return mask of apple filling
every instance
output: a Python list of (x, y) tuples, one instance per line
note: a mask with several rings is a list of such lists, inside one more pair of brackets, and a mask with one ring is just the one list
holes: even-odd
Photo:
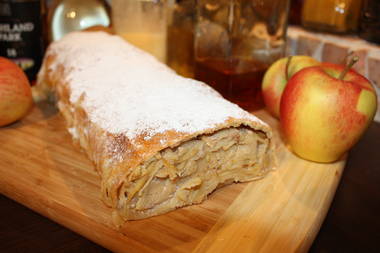
[(119, 193), (119, 207), (128, 219), (138, 219), (150, 216), (154, 214), (161, 214), (179, 207), (202, 202), (212, 191), (221, 186), (235, 182), (242, 182), (260, 178), (265, 175), (268, 168), (269, 159), (264, 155), (269, 146), (269, 141), (263, 132), (257, 131), (244, 127), (239, 127), (220, 130), (210, 135), (202, 135), (183, 143), (178, 147), (165, 149), (135, 169), (128, 181), (124, 183)]

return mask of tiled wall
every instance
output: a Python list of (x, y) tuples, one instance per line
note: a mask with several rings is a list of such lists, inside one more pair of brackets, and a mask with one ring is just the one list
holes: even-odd
[(297, 27), (289, 27), (288, 34), (287, 53), (290, 55), (308, 55), (313, 57), (320, 61), (329, 62), (340, 64), (344, 63), (346, 55), (351, 52), (360, 57), (359, 61), (353, 68), (373, 82), (378, 95), (378, 108), (375, 120), (380, 122), (380, 45), (373, 44), (365, 41), (359, 38), (347, 36), (342, 36), (320, 33), (309, 32)]

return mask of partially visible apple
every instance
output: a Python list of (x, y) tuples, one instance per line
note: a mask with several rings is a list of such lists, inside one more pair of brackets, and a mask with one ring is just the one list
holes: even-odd
[(23, 117), (27, 113), (30, 108), (32, 104), (32, 97), (30, 84), (25, 74), (16, 64), (9, 60), (3, 57), (0, 57), (0, 126), (7, 125)]
[(280, 111), (280, 121), (284, 136), (291, 148), (296, 154), (305, 159), (318, 162), (332, 162), (337, 160), (356, 143), (372, 121), (376, 111), (377, 105), (377, 101), (376, 94), (369, 80), (349, 68), (353, 65), (345, 67), (333, 64), (324, 63), (320, 66), (310, 67), (302, 70), (295, 74), (289, 81), (282, 95)]
[(265, 105), (270, 113), (274, 116), (278, 118), (280, 113), (280, 102), (283, 91), (286, 85), (288, 80), (297, 72), (306, 67), (315, 66), (321, 64), (316, 60), (309, 56), (292, 56), (279, 59), (269, 67), (264, 76), (262, 84), (262, 93)]

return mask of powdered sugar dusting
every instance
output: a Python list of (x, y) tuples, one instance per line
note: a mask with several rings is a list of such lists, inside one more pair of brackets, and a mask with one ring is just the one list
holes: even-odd
[(131, 140), (138, 135), (143, 134), (147, 140), (158, 133), (162, 133), (168, 130), (191, 133), (213, 127), (217, 124), (222, 123), (230, 117), (237, 118), (245, 118), (263, 123), (258, 119), (237, 106), (225, 100), (211, 88), (200, 82), (180, 76), (150, 55), (132, 46), (117, 36), (112, 36), (102, 32), (88, 32), (84, 33), (76, 32), (66, 36), (61, 40), (52, 44), (50, 50), (54, 51), (58, 57), (53, 68), (60, 64), (64, 64), (67, 70), (66, 79), (71, 91), (70, 99), (71, 103), (77, 103), (78, 99), (82, 99), (82, 105), (89, 114), (89, 120), (97, 124), (110, 133), (126, 135)]

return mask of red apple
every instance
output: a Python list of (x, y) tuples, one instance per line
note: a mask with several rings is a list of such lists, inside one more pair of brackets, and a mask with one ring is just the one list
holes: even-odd
[(14, 63), (6, 58), (0, 57), (0, 126), (7, 125), (19, 119), (25, 115), (31, 107), (32, 103), (32, 97), (30, 84), (24, 72)]
[(287, 82), (294, 74), (302, 69), (307, 67), (319, 65), (320, 63), (312, 57), (306, 56), (292, 56), (291, 58), (287, 57), (278, 60), (272, 64), (265, 74), (263, 79), (262, 86), (262, 93), (264, 102), (269, 112), (274, 116), (278, 118), (280, 113), (280, 103), (282, 94)]
[(297, 72), (288, 82), (282, 96), (280, 110), (280, 121), (284, 136), (292, 151), (301, 157), (311, 161), (322, 162), (331, 162), (337, 160), (356, 143), (372, 121), (376, 111), (377, 105), (377, 101), (376, 94), (369, 80), (359, 74), (353, 70), (349, 70), (346, 74), (342, 74), (343, 78), (340, 76), (346, 67), (333, 64), (324, 63), (320, 66), (310, 67)]

